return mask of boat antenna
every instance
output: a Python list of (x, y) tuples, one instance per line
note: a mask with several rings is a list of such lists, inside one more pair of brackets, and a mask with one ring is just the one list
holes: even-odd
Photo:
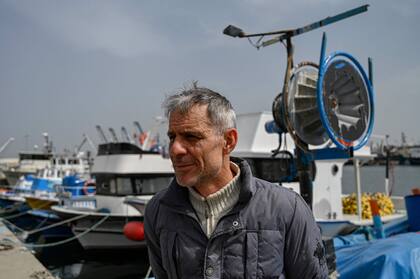
[(111, 127), (110, 126), (109, 131), (113, 140), (114, 143), (119, 142), (119, 141), (116, 134), (114, 129)]
[(132, 138), (131, 140), (129, 135), (127, 131), (127, 130), (123, 125), (121, 128), (121, 133), (122, 139), (126, 141), (127, 142), (133, 143), (133, 142)]
[(133, 134), (136, 143), (141, 147), (142, 147), (142, 143), (140, 139), (140, 137), (144, 136), (145, 135), (143, 130), (139, 122), (138, 121), (134, 121), (133, 123), (135, 127), (136, 127), (138, 131), (138, 136), (135, 132), (134, 134), (134, 136)]
[(96, 125), (96, 129), (103, 143), (107, 143), (109, 142), (104, 133), (100, 125)]
[(53, 144), (51, 140), (50, 141), (49, 136), (47, 132), (45, 132), (42, 134), (44, 137), (44, 141), (45, 139), (44, 146), (44, 152), (47, 153), (51, 153), (53, 148)]
[(15, 140), (15, 138), (11, 137), (0, 147), (0, 153), (3, 152), (3, 151), (9, 144)]
[(137, 121), (135, 121), (133, 122), (135, 127), (138, 129), (140, 135), (141, 134), (144, 132), (139, 122)]

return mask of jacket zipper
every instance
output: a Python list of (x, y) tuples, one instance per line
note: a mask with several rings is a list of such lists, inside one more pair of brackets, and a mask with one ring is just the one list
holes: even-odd
[(213, 217), (213, 216), (210, 209), (210, 204), (209, 206), (208, 201), (205, 201), (206, 206), (205, 211), (206, 225), (206, 234), (209, 239), (212, 233), (210, 233), (211, 226), (210, 223), (210, 218)]

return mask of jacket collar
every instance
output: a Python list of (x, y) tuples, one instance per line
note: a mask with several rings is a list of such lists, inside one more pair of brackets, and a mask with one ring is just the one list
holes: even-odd
[[(188, 189), (179, 185), (174, 178), (168, 188), (168, 189), (161, 199), (161, 203), (166, 205), (170, 208), (177, 211), (190, 215), (191, 214), (195, 215), (195, 212), (190, 202), (189, 198)], [(252, 196), (255, 191), (255, 186), (253, 182), (254, 177), (252, 175), (250, 167), (246, 161), (239, 158), (231, 157), (231, 161), (235, 163), (239, 166), (240, 170), (240, 175), (238, 183), (240, 183), (241, 187), (239, 196), (238, 205), (243, 205), (240, 208), (250, 200)], [(238, 207), (239, 206), (235, 206), (234, 209)]]

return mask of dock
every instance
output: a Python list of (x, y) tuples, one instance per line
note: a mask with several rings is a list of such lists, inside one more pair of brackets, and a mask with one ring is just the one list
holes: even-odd
[(54, 279), (55, 277), (40, 263), (32, 252), (24, 246), (8, 228), (0, 221), (0, 274), (6, 278), (13, 279)]

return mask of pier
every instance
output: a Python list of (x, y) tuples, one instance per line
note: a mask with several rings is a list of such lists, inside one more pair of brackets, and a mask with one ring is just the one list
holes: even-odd
[(49, 271), (40, 263), (32, 252), (24, 246), (22, 244), (10, 230), (0, 221), (0, 273), (6, 277), (4, 278), (15, 279), (54, 279), (55, 277), (51, 275)]

